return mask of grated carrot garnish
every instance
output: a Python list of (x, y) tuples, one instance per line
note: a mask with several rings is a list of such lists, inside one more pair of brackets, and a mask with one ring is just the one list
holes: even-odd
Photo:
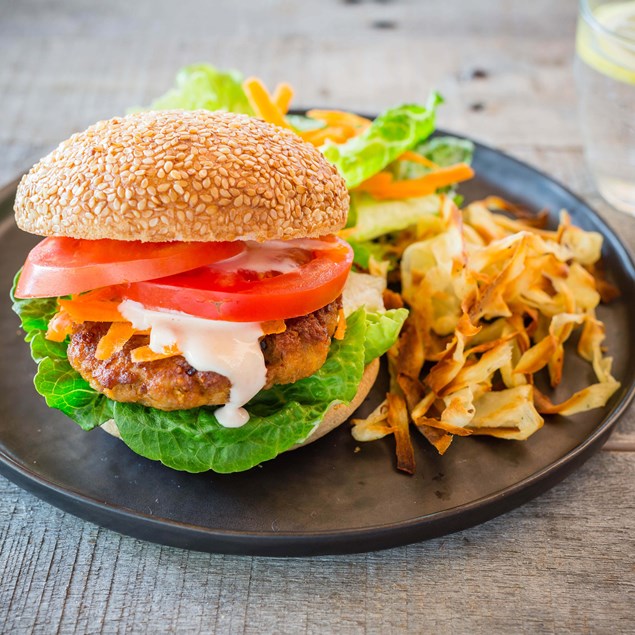
[(307, 112), (308, 117), (322, 121), (329, 125), (346, 125), (355, 128), (359, 133), (363, 131), (371, 125), (371, 120), (349, 112), (337, 110), (328, 110), (312, 109)]
[(338, 323), (335, 331), (333, 335), (334, 339), (341, 340), (344, 338), (347, 326), (346, 318), (343, 309), (340, 309), (338, 316)]
[(326, 127), (318, 129), (305, 131), (299, 133), (304, 140), (318, 147), (322, 145), (328, 140), (334, 143), (343, 143), (365, 131), (371, 123), (370, 120), (352, 113), (335, 110), (320, 110), (314, 109), (307, 112), (307, 116), (325, 123)]
[(399, 181), (394, 180), (392, 174), (385, 172), (380, 172), (362, 183), (357, 189), (370, 193), (375, 199), (397, 199), (417, 197), (433, 194), (437, 189), (443, 187), (467, 180), (473, 177), (474, 171), (470, 166), (464, 163), (460, 163), (448, 167), (440, 168), (419, 178)]
[(260, 79), (254, 77), (250, 77), (243, 82), (243, 88), (250, 103), (257, 117), (280, 127), (289, 129), (290, 125), (286, 121), (282, 113), (269, 94), (265, 86)]
[(48, 340), (58, 342), (63, 342), (69, 334), (71, 336), (73, 325), (73, 321), (70, 317), (69, 314), (62, 310), (57, 313), (49, 322), (45, 338)]
[(406, 151), (396, 159), (402, 161), (408, 161), (420, 164), (424, 166), (434, 170), (439, 169), (438, 165), (426, 157), (412, 151)]
[(286, 325), (284, 320), (272, 320), (261, 323), (261, 327), (264, 335), (275, 334), (283, 333), (286, 329)]
[(276, 88), (272, 97), (273, 101), (282, 115), (285, 115), (288, 111), (294, 95), (293, 88), (287, 83), (279, 83)]
[(306, 141), (317, 147), (324, 145), (327, 140), (337, 144), (343, 143), (358, 134), (351, 126), (338, 125), (340, 126), (331, 125), (324, 128), (300, 132), (300, 136)]
[(110, 326), (108, 331), (100, 340), (96, 348), (95, 357), (98, 360), (107, 360), (115, 354), (122, 350), (125, 345), (135, 332), (134, 328), (130, 322), (113, 322)]
[(69, 316), (72, 321), (78, 323), (82, 323), (88, 321), (93, 322), (124, 322), (126, 321), (118, 311), (119, 301), (95, 300), (74, 299), (70, 300), (58, 300), (59, 305)]
[(133, 350), (131, 353), (131, 361), (135, 363), (141, 363), (161, 360), (181, 354), (177, 346), (175, 345), (171, 345), (165, 348), (163, 352), (159, 353), (152, 350), (149, 345), (146, 345)]

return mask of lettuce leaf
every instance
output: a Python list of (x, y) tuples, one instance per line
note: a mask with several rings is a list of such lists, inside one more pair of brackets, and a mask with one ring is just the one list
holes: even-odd
[(369, 269), (371, 256), (376, 262), (388, 261), (389, 265), (389, 271), (397, 268), (398, 262), (393, 247), (389, 242), (383, 241), (357, 241), (353, 238), (347, 237), (347, 241), (353, 250), (354, 256), (354, 263), (365, 270)]
[(301, 132), (320, 129), (325, 127), (325, 123), (321, 121), (307, 117), (308, 116), (297, 114), (289, 113), (285, 115), (287, 121), (297, 132)]
[(426, 106), (412, 104), (408, 104), (388, 109), (378, 116), (364, 133), (340, 145), (328, 144), (322, 148), (324, 156), (338, 168), (349, 189), (352, 189), (384, 168), (404, 152), (411, 149), (434, 132), (436, 108), (442, 101), (441, 96), (436, 92), (431, 95)]
[(275, 387), (267, 391), (262, 391), (246, 406), (250, 414), (250, 422), (239, 428), (224, 428), (216, 420), (213, 409), (203, 408), (171, 412), (166, 412), (133, 404), (116, 403), (114, 417), (123, 440), (133, 451), (178, 470), (193, 472), (212, 470), (223, 473), (243, 471), (272, 458), (306, 438), (319, 423), (330, 405), (340, 402), (350, 402), (355, 394), (364, 369), (364, 340), (366, 328), (365, 314), (363, 308), (349, 317), (346, 338), (340, 342), (335, 341), (324, 366), (312, 376), (293, 384)]
[(450, 136), (438, 136), (432, 138), (417, 146), (414, 151), (429, 159), (438, 165), (442, 167), (453, 165), (457, 163), (466, 163), (471, 164), (474, 152), (474, 143), (467, 139)]
[(104, 395), (95, 391), (72, 367), (66, 358), (46, 357), (39, 362), (38, 369), (34, 379), (35, 388), (45, 399), (48, 406), (60, 410), (72, 419), (85, 430), (90, 430), (113, 417), (113, 402)]
[(432, 214), (438, 214), (440, 207), (440, 198), (436, 194), (417, 198), (394, 200), (378, 200), (365, 193), (355, 192), (351, 194), (352, 205), (355, 209), (356, 223), (347, 237), (358, 242), (371, 240), (386, 234), (402, 230), (417, 223), (422, 217)]
[(19, 274), (15, 277), (11, 293), (14, 311), (21, 319), (22, 327), (26, 334), (25, 340), (30, 343), (32, 357), (38, 364), (38, 370), (34, 379), (35, 388), (45, 399), (47, 406), (58, 409), (71, 418), (85, 430), (90, 430), (112, 417), (112, 402), (108, 398), (92, 389), (88, 383), (72, 368), (67, 357), (67, 342), (52, 342), (45, 338), (48, 323), (57, 310), (57, 298), (33, 299), (17, 299), (14, 294)]
[[(413, 151), (430, 160), (439, 166), (444, 167), (460, 163), (471, 163), (474, 151), (474, 144), (470, 140), (449, 136), (438, 136), (430, 139), (416, 146)], [(395, 179), (400, 180), (417, 178), (422, 176), (431, 170), (425, 166), (411, 161), (397, 161), (392, 164), (391, 169)]]
[[(355, 255), (354, 262), (367, 270), (371, 254), (376, 260), (388, 260), (391, 266), (390, 234), (401, 231), (421, 222), (432, 222), (430, 215), (437, 216), (440, 208), (440, 200), (437, 194), (423, 197), (398, 200), (377, 200), (365, 193), (352, 192), (350, 212), (347, 224), (349, 231), (347, 238), (354, 250)], [(447, 136), (431, 138), (417, 146), (412, 150), (442, 167), (462, 162), (471, 163), (475, 144), (468, 140)], [(426, 166), (410, 161), (395, 161), (387, 168), (396, 180), (419, 178), (430, 171)], [(438, 189), (439, 193), (448, 193), (452, 187)], [(455, 202), (459, 206), (463, 198), (455, 194)]]
[(388, 311), (383, 314), (368, 313), (362, 308), (348, 316), (345, 339), (333, 341), (326, 363), (312, 376), (292, 384), (261, 392), (246, 406), (251, 416), (246, 426), (234, 429), (224, 428), (215, 420), (213, 408), (198, 408), (189, 410), (166, 412), (136, 404), (114, 402), (96, 391), (71, 367), (66, 354), (67, 342), (55, 343), (45, 339), (47, 324), (56, 311), (57, 299), (40, 299), (20, 300), (13, 297), (17, 276), (12, 290), (13, 308), (20, 317), (34, 358), (39, 363), (34, 385), (50, 407), (59, 409), (84, 429), (89, 430), (113, 418), (125, 443), (139, 455), (161, 462), (174, 469), (195, 472), (211, 470), (223, 473), (246, 470), (274, 457), (306, 438), (319, 423), (327, 410), (335, 403), (348, 402), (354, 397), (365, 365), (384, 352), (393, 344), (407, 314), (404, 309)]
[(202, 63), (187, 66), (181, 69), (178, 73), (175, 81), (176, 85), (162, 96), (153, 101), (148, 109), (152, 110), (181, 109), (187, 110), (204, 109), (213, 111), (222, 110), (250, 115), (254, 114), (242, 87), (243, 75), (235, 70), (221, 71), (211, 65)]
[(367, 313), (366, 317), (367, 323), (366, 335), (364, 345), (365, 365), (387, 352), (397, 339), (400, 331), (409, 313), (407, 309), (402, 308), (400, 309), (394, 309), (381, 313)]

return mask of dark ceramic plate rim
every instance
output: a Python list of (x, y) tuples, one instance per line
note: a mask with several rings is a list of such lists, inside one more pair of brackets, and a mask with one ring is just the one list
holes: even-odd
[[(603, 445), (616, 423), (635, 395), (635, 377), (622, 378), (627, 386), (620, 398), (597, 428), (576, 447), (530, 476), (494, 493), (442, 511), (403, 521), (331, 531), (311, 531), (270, 533), (227, 530), (220, 531), (164, 518), (160, 519), (125, 507), (112, 505), (59, 485), (38, 475), (0, 450), (0, 472), (18, 485), (64, 510), (108, 528), (136, 537), (164, 544), (223, 553), (286, 556), (360, 552), (401, 545), (450, 533), (477, 525), (521, 505), (557, 484), (582, 464)], [(503, 152), (474, 141), (478, 152), (490, 153), (533, 173), (545, 184), (576, 201), (585, 217), (602, 233), (631, 280), (635, 280), (635, 262), (629, 250), (600, 216), (574, 193), (541, 171)], [(19, 178), (0, 189), (0, 201), (13, 197)], [(1, 228), (9, 218), (0, 220)], [(440, 130), (436, 134), (451, 134)]]

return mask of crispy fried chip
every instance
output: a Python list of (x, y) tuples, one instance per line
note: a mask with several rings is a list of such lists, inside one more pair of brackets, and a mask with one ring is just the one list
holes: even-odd
[(453, 435), (439, 429), (423, 424), (422, 425), (416, 424), (417, 428), (424, 436), (437, 450), (440, 455), (442, 455), (446, 452), (453, 440)]
[(401, 396), (389, 393), (387, 396), (388, 408), (388, 421), (395, 437), (397, 460), (397, 468), (409, 474), (414, 474), (415, 470), (415, 465), (414, 452), (409, 430), (409, 418), (405, 400)]
[(474, 403), (475, 413), (468, 426), (473, 434), (485, 434), (505, 439), (524, 440), (543, 426), (544, 421), (534, 406), (533, 399), (534, 386), (524, 385), (503, 390), (487, 392), (478, 398)]
[[(355, 426), (355, 438), (384, 436), (388, 427), (396, 437), (399, 466), (414, 469), (406, 415), (442, 455), (447, 450), (454, 436), (486, 435), (513, 440), (525, 440), (543, 426), (542, 414), (570, 415), (605, 405), (621, 384), (611, 376), (611, 358), (603, 356), (604, 326), (594, 314), (600, 302), (613, 299), (619, 292), (604, 278), (601, 263), (602, 235), (573, 226), (568, 212), (562, 211), (557, 229), (546, 229), (547, 213), (535, 216), (499, 198), (490, 197), (459, 210), (450, 197), (445, 197), (439, 214), (395, 240), (403, 251), (401, 266), (402, 296), (411, 311), (397, 346), (389, 352), (390, 387), (386, 417), (370, 417)], [(534, 386), (534, 374), (547, 372), (552, 388), (561, 384), (565, 372), (565, 344), (578, 330), (577, 353), (592, 365), (597, 382), (581, 388), (562, 403), (555, 404)]]
[(353, 419), (352, 436), (358, 441), (362, 442), (376, 440), (392, 433), (392, 429), (388, 423), (387, 419), (388, 415), (388, 403), (385, 399), (370, 415), (364, 419)]

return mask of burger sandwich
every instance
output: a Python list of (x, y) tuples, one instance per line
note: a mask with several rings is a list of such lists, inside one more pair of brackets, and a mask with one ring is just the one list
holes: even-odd
[(353, 258), (350, 246), (335, 235), (345, 224), (349, 200), (344, 180), (318, 150), (287, 130), (244, 115), (221, 112), (169, 110), (134, 114), (101, 122), (72, 137), (35, 165), (19, 184), (15, 205), (16, 224), (23, 230), (46, 237), (30, 253), (13, 286), (12, 297), (38, 368), (34, 385), (50, 407), (56, 407), (87, 431), (99, 426), (122, 439), (136, 453), (182, 471), (243, 471), (322, 435), (346, 420), (367, 394), (377, 374), (378, 358), (396, 341), (406, 310), (382, 310), (381, 288), (362, 279), (363, 293), (346, 291)]

